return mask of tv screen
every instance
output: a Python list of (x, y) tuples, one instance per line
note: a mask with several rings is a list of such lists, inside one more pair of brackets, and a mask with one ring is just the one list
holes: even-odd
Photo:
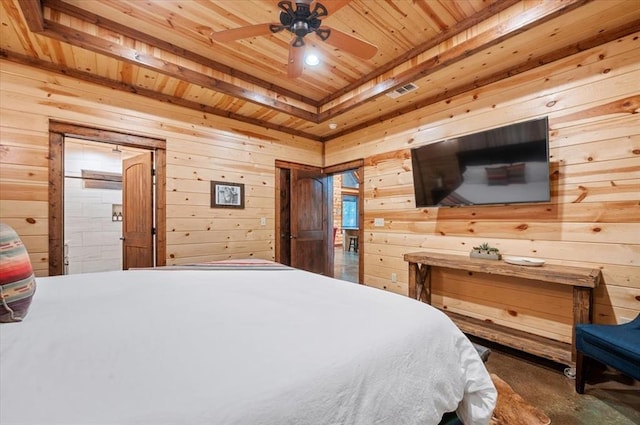
[(548, 119), (545, 117), (438, 142), (415, 148), (411, 151), (416, 207), (503, 204), (545, 202), (550, 200), (549, 162), (548, 151)]

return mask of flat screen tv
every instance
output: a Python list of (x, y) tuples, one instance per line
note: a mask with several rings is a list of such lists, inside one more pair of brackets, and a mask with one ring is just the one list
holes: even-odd
[(411, 149), (416, 207), (481, 205), (546, 202), (550, 200), (549, 160), (548, 151), (548, 119), (545, 117), (438, 142)]

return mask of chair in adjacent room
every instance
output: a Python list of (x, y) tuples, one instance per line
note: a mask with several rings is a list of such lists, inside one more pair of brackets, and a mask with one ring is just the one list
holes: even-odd
[(348, 236), (349, 241), (348, 243), (348, 247), (347, 251), (351, 251), (353, 249), (354, 252), (358, 252), (358, 236)]
[(635, 379), (640, 381), (640, 314), (633, 321), (618, 325), (582, 324), (576, 325), (575, 337), (577, 354), (576, 361), (576, 392), (583, 394), (589, 366), (594, 360), (599, 362)]

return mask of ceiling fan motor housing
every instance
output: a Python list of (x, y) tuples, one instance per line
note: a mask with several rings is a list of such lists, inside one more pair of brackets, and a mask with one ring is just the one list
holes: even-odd
[(287, 0), (283, 0), (278, 3), (278, 5), (282, 11), (280, 14), (280, 21), (283, 27), (296, 36), (295, 45), (300, 46), (304, 45), (302, 38), (312, 32), (318, 31), (321, 25), (321, 17), (327, 16), (328, 12), (325, 6), (317, 2), (312, 12), (308, 4), (303, 2), (296, 2), (296, 8), (294, 12), (291, 1)]

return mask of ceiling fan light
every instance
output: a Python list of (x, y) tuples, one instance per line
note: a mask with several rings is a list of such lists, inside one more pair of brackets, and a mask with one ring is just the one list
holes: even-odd
[(316, 54), (312, 53), (310, 53), (305, 56), (305, 64), (311, 66), (316, 66), (320, 63), (320, 59), (319, 58)]

